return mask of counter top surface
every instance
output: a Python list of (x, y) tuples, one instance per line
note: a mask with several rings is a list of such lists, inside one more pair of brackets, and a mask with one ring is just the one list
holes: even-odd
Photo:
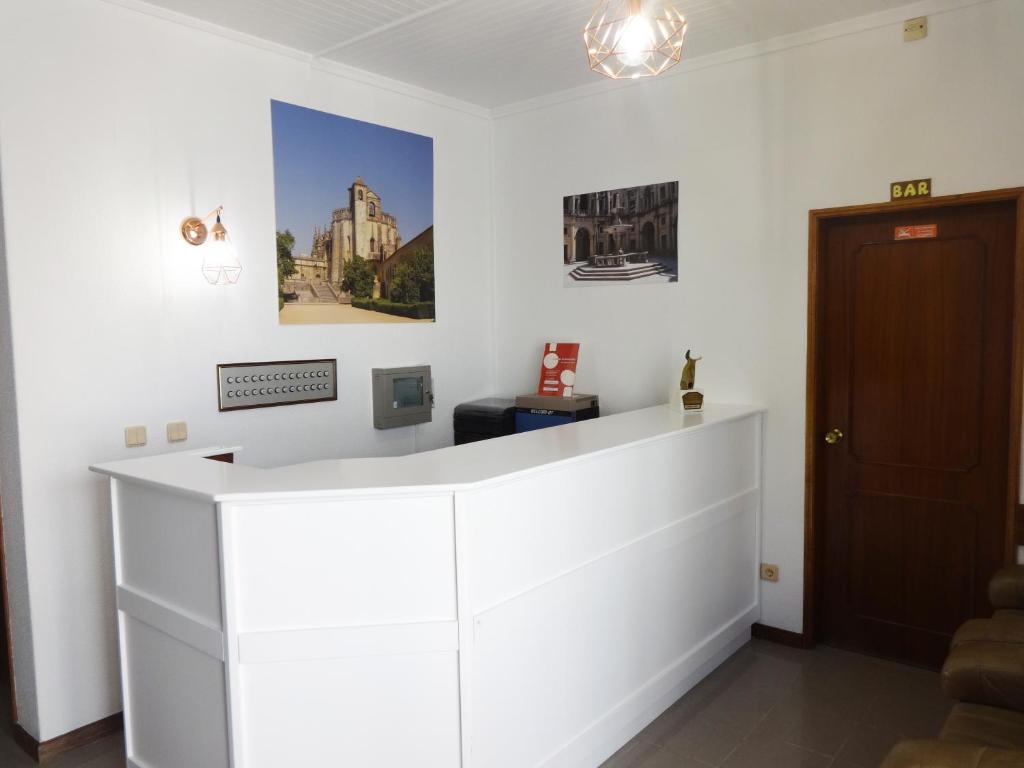
[(663, 405), (500, 438), (395, 457), (322, 460), (274, 468), (264, 468), (207, 460), (205, 456), (225, 452), (223, 448), (162, 454), (92, 465), (91, 470), (120, 479), (178, 491), (214, 501), (258, 501), (283, 496), (321, 496), (390, 490), (395, 492), (432, 490), (441, 493), (464, 488), (631, 445), (655, 440), (680, 432), (696, 431), (763, 412), (759, 405), (707, 404), (702, 413), (685, 413), (675, 406)]

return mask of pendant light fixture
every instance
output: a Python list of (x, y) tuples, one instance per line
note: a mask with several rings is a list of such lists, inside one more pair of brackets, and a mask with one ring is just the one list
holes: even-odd
[(590, 21), (583, 32), (591, 69), (612, 79), (634, 79), (659, 75), (680, 61), (687, 24), (685, 17), (667, 0), (604, 0), (598, 4)]

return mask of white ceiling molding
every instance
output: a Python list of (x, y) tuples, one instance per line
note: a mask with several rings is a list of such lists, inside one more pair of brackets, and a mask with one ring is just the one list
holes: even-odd
[(102, 0), (107, 3), (140, 13), (274, 53), (309, 65), (311, 69), (399, 94), (484, 119), (490, 119), (491, 110), (435, 91), (329, 60), (317, 59), (314, 55), (261, 38), (139, 0)]
[[(492, 106), (443, 92), (446, 72), (468, 70), (486, 90), (492, 90), (488, 79), (514, 73), (504, 62), (487, 74), (476, 67), (494, 59), (494, 50), (512, 50), (533, 17), (533, 0), (495, 6), (484, 0), (381, 0), (381, 4), (357, 7), (351, 0), (315, 0), (296, 7), (292, 37), (310, 44), (327, 29), (337, 31), (343, 27), (361, 30), (332, 46), (303, 50), (168, 8), (209, 8), (206, 0), (102, 0), (107, 3), (269, 51), (307, 64), (310, 68), (405, 95), (485, 119), (500, 118), (564, 102), (588, 98), (622, 88), (657, 88), (659, 83), (695, 71), (892, 25), (896, 30), (904, 19), (922, 15), (937, 15), (994, 0), (920, 0), (752, 43), (687, 57), (669, 72), (648, 81), (615, 81), (593, 75), (586, 66), (582, 42), (569, 53), (557, 46), (568, 25), (575, 40), (574, 4), (549, 6), (562, 15), (558, 23), (550, 19), (545, 38), (534, 42), (555, 47), (552, 60), (545, 65), (561, 69), (578, 58), (579, 69), (596, 80)], [(496, 19), (510, 26), (506, 40), (492, 42), (484, 30), (476, 40), (472, 4), (485, 2), (490, 21), (495, 24), (494, 13), (505, 13)], [(441, 51), (425, 52), (403, 42), (416, 40), (420, 30), (415, 22), (442, 27), (447, 37)], [(728, 27), (735, 19), (706, 17), (708, 36), (716, 35), (715, 25)], [(688, 0), (697, 16), (718, 5), (701, 0)], [(374, 70), (374, 62), (386, 61), (404, 76)], [(372, 44), (381, 34), (388, 45), (385, 58), (380, 58), (383, 47)], [(449, 28), (450, 14), (458, 11), (460, 28)], [(275, 11), (283, 0), (266, 0), (261, 4)], [(754, 7), (769, 0), (745, 0)], [(862, 0), (861, 6), (873, 4), (873, 0)], [(395, 15), (397, 8), (412, 12)], [(403, 60), (404, 52), (410, 52), (408, 61)], [(267, 15), (262, 22), (275, 20)]]
[(300, 61), (309, 62), (313, 59), (311, 54), (303, 51), (194, 17), (140, 0), (103, 0), (104, 2), (146, 15), (188, 27), (237, 42), (246, 44)]
[(680, 64), (657, 78), (640, 81), (618, 81), (605, 79), (584, 85), (493, 108), (489, 113), (496, 119), (603, 94), (623, 88), (652, 87), (686, 73), (757, 57), (892, 25), (894, 29), (905, 19), (923, 15), (932, 16), (987, 3), (994, 0), (921, 0), (915, 3), (838, 22), (824, 26), (768, 40), (689, 59), (684, 56)]
[(311, 69), (323, 72), (352, 81), (358, 82), (461, 112), (486, 120), (491, 118), (492, 110), (484, 107), (414, 85), (326, 59), (315, 59), (310, 62)]
[(398, 18), (384, 25), (364, 32), (314, 53), (313, 58), (318, 59), (367, 39), (381, 35), (392, 29), (409, 24), (429, 15), (436, 13), (450, 6), (467, 1), (465, 0), (445, 0), (436, 5), (425, 8), (406, 16)]

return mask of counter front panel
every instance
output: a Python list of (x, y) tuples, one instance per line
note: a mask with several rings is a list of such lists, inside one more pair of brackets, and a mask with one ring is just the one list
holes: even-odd
[(122, 667), (129, 765), (135, 768), (260, 768), (312, 764), (391, 768), (595, 768), (747, 640), (759, 614), (762, 412), (753, 406), (708, 405), (702, 414), (685, 414), (666, 406), (404, 457), (326, 461), (267, 470), (204, 460), (202, 452), (154, 456), (93, 467), (111, 477)]

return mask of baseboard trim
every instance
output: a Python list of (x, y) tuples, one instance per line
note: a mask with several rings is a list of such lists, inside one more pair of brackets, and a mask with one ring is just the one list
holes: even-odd
[(43, 763), (60, 754), (91, 743), (112, 734), (123, 730), (123, 713), (119, 712), (100, 720), (83, 726), (55, 738), (40, 742), (16, 723), (13, 727), (13, 739), (35, 762)]
[(790, 631), (758, 623), (754, 623), (751, 627), (751, 637), (764, 640), (791, 647), (806, 649), (812, 647), (813, 643), (808, 642), (807, 638), (804, 634)]
[(600, 765), (670, 706), (728, 658), (749, 642), (747, 626), (759, 612), (759, 607), (755, 604), (717, 629), (695, 647), (686, 652), (576, 734), (566, 743), (537, 763), (538, 768), (561, 768), (565, 766)]

